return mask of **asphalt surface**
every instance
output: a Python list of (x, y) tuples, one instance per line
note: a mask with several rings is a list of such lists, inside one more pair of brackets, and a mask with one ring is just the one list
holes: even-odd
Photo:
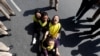
[[(91, 17), (96, 10), (95, 8), (95, 10), (91, 9), (84, 15), (80, 21), (80, 24), (74, 24), (72, 21), (72, 20), (79, 8), (81, 3), (81, 0), (60, 0), (59, 3), (59, 9), (57, 13), (54, 9), (48, 9), (49, 4), (49, 0), (14, 0), (15, 3), (19, 6), (22, 11), (20, 12), (17, 10), (11, 2), (12, 1), (8, 0), (7, 1), (11, 7), (12, 7), (16, 14), (16, 16), (12, 16), (11, 19), (11, 21), (7, 21), (5, 17), (4, 18), (2, 14), (0, 14), (0, 20), (2, 20), (5, 25), (10, 29), (12, 30), (9, 32), (13, 35), (9, 36), (1, 37), (0, 40), (1, 41), (8, 45), (9, 47), (9, 45), (13, 45), (15, 47), (9, 52), (15, 53), (19, 56), (37, 56), (36, 50), (37, 52), (37, 46), (32, 46), (30, 45), (32, 37), (32, 21), (33, 23), (32, 17), (34, 13), (34, 10), (38, 8), (39, 8), (44, 11), (48, 12), (50, 18), (51, 18), (55, 15), (59, 15), (60, 17), (60, 21), (62, 25), (62, 29), (61, 34), (59, 40), (60, 40), (60, 44), (59, 49), (61, 56), (75, 56), (75, 55), (76, 54), (76, 56), (100, 56), (99, 50), (100, 52), (99, 44), (100, 40), (99, 42), (99, 36), (95, 36), (97, 37), (93, 39), (85, 39), (88, 37), (84, 36), (83, 36), (79, 33), (85, 31), (90, 30), (90, 26), (94, 24), (95, 22), (96, 21), (92, 22), (87, 22), (86, 19), (87, 17)], [(74, 50), (78, 50), (78, 52), (77, 51)], [(78, 37), (81, 36), (83, 37)], [(78, 54), (77, 53), (80, 53)]]

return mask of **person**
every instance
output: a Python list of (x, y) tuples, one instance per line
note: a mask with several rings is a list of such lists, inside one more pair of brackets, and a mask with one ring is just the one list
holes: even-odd
[[(15, 13), (9, 5), (6, 0), (0, 0), (0, 4), (1, 4), (6, 8), (9, 13), (9, 14), (8, 14), (4, 12), (1, 12), (9, 19), (10, 19), (10, 16), (16, 16), (15, 15)], [(9, 15), (10, 15), (9, 17), (8, 15)], [(2, 8), (2, 7), (1, 6), (1, 8)], [(2, 11), (2, 10), (1, 9), (1, 11)]]
[(49, 0), (50, 6), (52, 9), (54, 1), (55, 1), (55, 7), (54, 7), (57, 12), (58, 10), (58, 8), (59, 0)]
[(33, 25), (34, 23), (33, 28), (34, 26), (33, 30), (34, 28), (33, 35), (32, 44), (35, 44), (36, 42), (36, 38), (39, 31), (39, 26), (38, 28), (39, 24), (39, 21), (41, 17), (41, 12), (38, 8), (36, 11), (35, 9), (35, 15), (33, 15), (33, 22), (34, 20)]
[(49, 56), (47, 55), (52, 54), (52, 56), (60, 56), (60, 54), (58, 50), (58, 41), (57, 43), (54, 39), (50, 38), (47, 38), (43, 40), (42, 43), (41, 48), (42, 46), (42, 50), (44, 54), (44, 56)]
[(47, 12), (42, 12), (41, 20), (39, 20), (39, 25), (40, 31), (39, 31), (41, 38), (40, 36), (40, 40), (42, 40), (46, 31), (48, 30), (50, 19)]
[(16, 56), (16, 54), (15, 53), (11, 53), (9, 52), (12, 48), (14, 46), (7, 47), (9, 46), (7, 46), (2, 42), (0, 42), (0, 56)]
[(44, 37), (45, 39), (48, 35), (49, 36), (56, 40), (58, 39), (61, 29), (61, 24), (59, 22), (59, 16), (57, 15), (55, 15), (52, 20), (49, 24), (48, 32), (47, 30)]
[(100, 0), (95, 4), (95, 7), (99, 7), (91, 18), (89, 16), (87, 19), (88, 21), (92, 21), (97, 20), (95, 19), (99, 16), (100, 12)]
[(10, 31), (10, 29), (6, 29), (8, 28), (0, 21), (0, 35), (3, 36), (10, 36), (11, 34), (7, 32)]
[[(44, 34), (47, 30), (49, 22), (49, 17), (47, 12), (42, 12), (41, 15), (41, 17), (37, 24), (37, 29), (38, 29), (37, 33), (38, 35), (37, 40), (39, 40), (39, 41), (43, 39)], [(36, 40), (35, 41), (36, 43)]]
[(93, 5), (99, 1), (97, 0), (82, 0), (82, 3), (77, 13), (76, 14), (75, 18), (73, 19), (74, 23), (77, 23), (80, 18), (91, 8), (92, 8)]

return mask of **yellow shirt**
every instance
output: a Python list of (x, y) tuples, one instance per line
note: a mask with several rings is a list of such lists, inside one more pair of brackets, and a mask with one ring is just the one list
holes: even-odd
[(42, 22), (40, 19), (39, 21), (40, 25), (43, 27), (45, 27), (47, 24), (47, 22)]
[(33, 20), (34, 22), (38, 22), (39, 21), (35, 16), (34, 14), (33, 16)]
[(49, 33), (53, 38), (57, 37), (57, 35), (61, 27), (61, 25), (62, 24), (58, 23), (54, 25), (51, 23), (49, 23)]

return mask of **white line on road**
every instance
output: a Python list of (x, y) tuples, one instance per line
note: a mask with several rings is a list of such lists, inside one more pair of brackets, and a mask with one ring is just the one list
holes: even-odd
[(13, 0), (10, 0), (12, 3), (16, 8), (20, 13), (21, 11), (21, 10), (16, 4)]

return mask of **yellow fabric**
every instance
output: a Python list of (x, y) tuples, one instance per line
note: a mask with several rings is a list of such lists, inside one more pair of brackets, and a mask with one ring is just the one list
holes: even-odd
[(44, 38), (42, 41), (42, 47), (43, 49), (47, 49), (49, 51), (53, 49), (54, 47), (54, 45), (53, 45), (46, 47), (43, 46), (43, 42), (46, 40)]
[(43, 46), (43, 42), (42, 44), (42, 48), (44, 49), (48, 49), (46, 50), (51, 51), (54, 47), (54, 45), (53, 45), (46, 47)]
[(42, 22), (40, 19), (39, 22), (42, 27), (43, 27), (47, 25), (47, 22)]
[(47, 49), (49, 51), (51, 51), (54, 47), (54, 45), (50, 45), (52, 46), (48, 46)]
[(53, 37), (55, 38), (57, 35), (61, 27), (61, 25), (62, 24), (58, 23), (54, 25), (51, 23), (49, 23), (49, 34)]
[(38, 18), (37, 20), (34, 14), (33, 16), (33, 20), (34, 22), (38, 22)]

